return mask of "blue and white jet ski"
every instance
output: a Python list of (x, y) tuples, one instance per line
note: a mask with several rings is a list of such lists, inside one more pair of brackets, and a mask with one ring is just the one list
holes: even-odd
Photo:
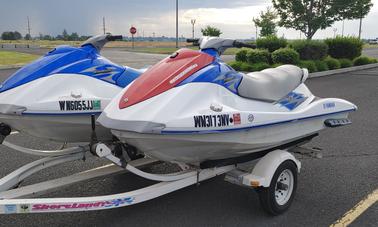
[[(110, 100), (144, 71), (118, 65), (100, 55), (100, 51), (107, 42), (122, 39), (122, 36), (113, 36), (109, 34), (93, 37), (84, 42), (80, 47), (59, 46), (37, 60), (19, 70), (0, 85), (0, 133), (7, 135), (11, 129), (34, 136), (60, 142), (87, 142), (91, 140), (91, 115), (99, 115), (108, 104)], [(98, 126), (97, 133), (97, 139), (106, 140), (112, 137), (110, 130)]]

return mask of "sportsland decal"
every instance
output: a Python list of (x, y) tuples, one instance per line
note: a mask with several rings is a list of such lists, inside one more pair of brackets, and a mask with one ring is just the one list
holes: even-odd
[(32, 213), (33, 211), (37, 211), (41, 212), (69, 210), (69, 211), (80, 210), (88, 210), (102, 208), (113, 208), (126, 205), (129, 205), (133, 203), (135, 199), (134, 197), (127, 197), (118, 199), (111, 200), (107, 200), (95, 202), (88, 202), (80, 203), (82, 202), (72, 203), (64, 203), (42, 204), (44, 203), (38, 204), (33, 204), (31, 208)]
[(135, 200), (135, 197), (125, 197), (123, 198), (93, 202), (84, 202), (62, 203), (50, 203), (44, 204), (46, 203), (34, 204), (8, 204), (0, 206), (0, 213), (8, 214), (23, 213), (44, 212), (59, 211), (92, 210), (113, 208), (128, 205), (133, 204)]

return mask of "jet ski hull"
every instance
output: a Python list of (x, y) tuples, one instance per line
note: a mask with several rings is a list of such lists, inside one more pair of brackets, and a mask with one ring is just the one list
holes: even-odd
[(147, 155), (161, 160), (173, 162), (181, 162), (194, 164), (198, 164), (204, 161), (209, 160), (222, 159), (235, 157), (257, 152), (292, 142), (316, 133), (326, 128), (324, 121), (330, 118), (340, 119), (347, 118), (348, 112), (333, 114), (285, 123), (228, 132), (217, 133), (185, 134), (155, 134), (141, 133), (126, 131), (112, 130), (112, 133), (125, 143), (135, 146)]
[(208, 83), (192, 83), (171, 89), (159, 95), (124, 109), (119, 108), (117, 101), (121, 100), (122, 92), (114, 98), (101, 115), (98, 121), (104, 126), (111, 129), (113, 134), (122, 141), (135, 147), (147, 155), (165, 161), (175, 161), (194, 164), (198, 164), (203, 161), (221, 159), (239, 156), (279, 146), (319, 132), (327, 127), (324, 123), (327, 119), (346, 119), (349, 112), (356, 110), (356, 106), (344, 100), (332, 98), (320, 99), (315, 97), (303, 83), (291, 93), (280, 101), (274, 103), (244, 98), (233, 94), (223, 87)]
[[(33, 81), (4, 92), (0, 93), (0, 122), (7, 124), (14, 130), (39, 138), (60, 142), (89, 142), (91, 138), (91, 115), (98, 117), (113, 97), (121, 91), (121, 87), (90, 77), (81, 75), (69, 74), (56, 74)], [(111, 140), (112, 136), (109, 130), (96, 123), (96, 133), (99, 139), (104, 141)]]
[[(0, 114), (0, 122), (7, 124), (13, 129), (31, 136), (49, 140), (59, 142), (88, 142), (91, 138), (91, 115), (26, 115), (21, 116), (13, 115), (8, 115)], [(98, 124), (96, 124), (96, 134), (98, 138), (103, 141), (111, 140), (112, 136), (110, 130), (105, 128)]]

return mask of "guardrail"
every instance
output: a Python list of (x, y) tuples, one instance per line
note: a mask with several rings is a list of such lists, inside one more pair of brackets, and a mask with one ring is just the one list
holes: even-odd
[(30, 48), (31, 49), (36, 49), (41, 47), (39, 45), (31, 44), (16, 44), (10, 43), (6, 43), (4, 44), (0, 44), (0, 49), (26, 49)]

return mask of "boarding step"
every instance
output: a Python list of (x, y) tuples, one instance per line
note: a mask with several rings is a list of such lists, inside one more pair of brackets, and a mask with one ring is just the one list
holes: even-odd
[(327, 127), (331, 127), (331, 128), (343, 126), (348, 125), (352, 123), (350, 119), (346, 118), (341, 118), (343, 119), (328, 119), (324, 121), (324, 123)]

